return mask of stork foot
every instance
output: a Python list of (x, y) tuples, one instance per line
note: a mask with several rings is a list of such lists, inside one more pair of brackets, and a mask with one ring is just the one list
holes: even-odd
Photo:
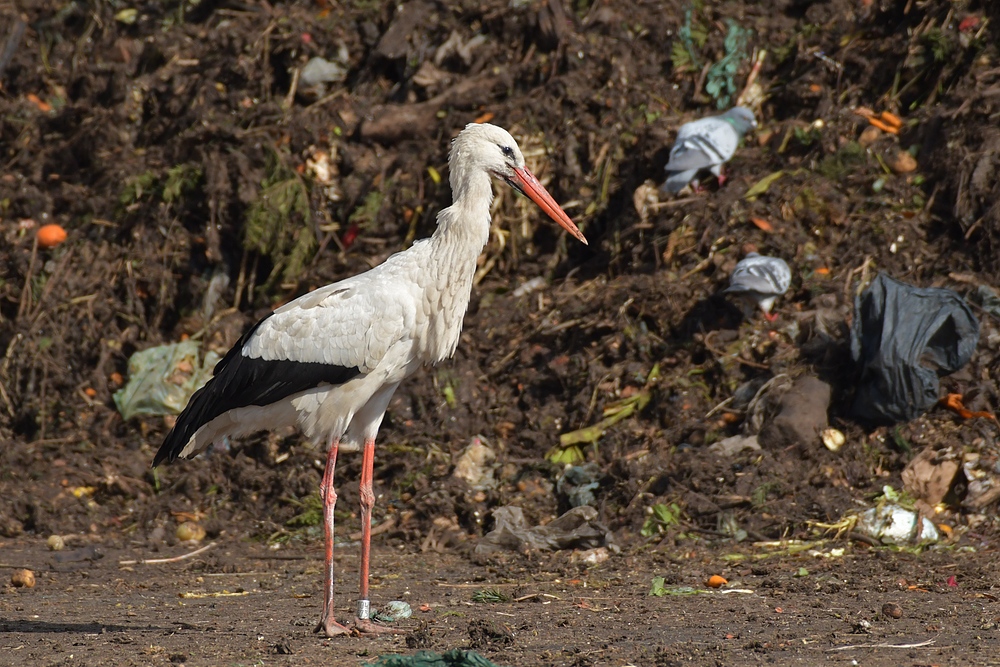
[(321, 619), (320, 621), (314, 629), (314, 633), (321, 633), (327, 637), (334, 637), (340, 635), (349, 634), (353, 631), (351, 629), (339, 623), (332, 619)]
[(770, 323), (775, 323), (778, 319), (778, 313), (763, 313), (764, 318)]
[(356, 618), (354, 627), (357, 632), (361, 634), (370, 634), (374, 635), (383, 634), (406, 634), (408, 631), (404, 629), (382, 625), (376, 623), (370, 619), (364, 619)]

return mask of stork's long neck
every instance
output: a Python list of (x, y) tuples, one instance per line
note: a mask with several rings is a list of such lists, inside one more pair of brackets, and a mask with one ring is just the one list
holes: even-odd
[(456, 165), (452, 165), (453, 204), (439, 213), (437, 228), (429, 241), (431, 259), (428, 270), (432, 273), (426, 294), (430, 308), (428, 351), (434, 362), (451, 356), (457, 345), (469, 301), (478, 258), (488, 241), (491, 223), (490, 209), (493, 198), (491, 179), (485, 171), (455, 169)]

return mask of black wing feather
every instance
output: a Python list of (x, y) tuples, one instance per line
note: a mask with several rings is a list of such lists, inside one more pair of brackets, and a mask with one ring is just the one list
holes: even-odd
[(214, 376), (200, 389), (194, 393), (156, 454), (152, 463), (154, 467), (165, 461), (169, 463), (176, 459), (198, 429), (228, 411), (240, 407), (269, 405), (287, 397), (322, 384), (339, 385), (360, 374), (360, 368), (350, 368), (317, 362), (271, 361), (243, 356), (242, 350), (247, 341), (271, 315), (268, 315), (246, 332), (215, 367)]

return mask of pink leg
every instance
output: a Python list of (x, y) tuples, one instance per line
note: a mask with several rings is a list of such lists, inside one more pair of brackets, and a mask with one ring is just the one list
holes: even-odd
[(724, 184), (728, 177), (726, 176), (724, 171), (724, 167), (720, 167), (720, 173), (717, 177), (719, 187), (721, 188), (723, 184)]
[(373, 489), (374, 440), (366, 440), (364, 445), (360, 486), (362, 533), (360, 583), (360, 596), (356, 626), (360, 632), (369, 633), (401, 633), (406, 631), (375, 624), (370, 618), (369, 578), (371, 528), (371, 516), (375, 501)]
[(334, 527), (335, 521), (334, 512), (337, 496), (334, 486), (334, 475), (339, 445), (339, 441), (335, 440), (331, 443), (320, 489), (320, 494), (323, 501), (325, 532), (325, 569), (324, 602), (320, 620), (313, 632), (322, 632), (329, 637), (350, 632), (349, 629), (335, 621), (333, 597), (334, 577), (333, 553), (334, 547)]
[(768, 322), (773, 323), (778, 320), (778, 314), (776, 313), (762, 313), (764, 317)]

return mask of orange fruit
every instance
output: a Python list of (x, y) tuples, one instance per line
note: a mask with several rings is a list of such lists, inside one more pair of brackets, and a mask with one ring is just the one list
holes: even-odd
[(64, 242), (67, 238), (67, 233), (59, 224), (47, 224), (38, 229), (37, 234), (38, 245), (43, 248), (53, 248)]

